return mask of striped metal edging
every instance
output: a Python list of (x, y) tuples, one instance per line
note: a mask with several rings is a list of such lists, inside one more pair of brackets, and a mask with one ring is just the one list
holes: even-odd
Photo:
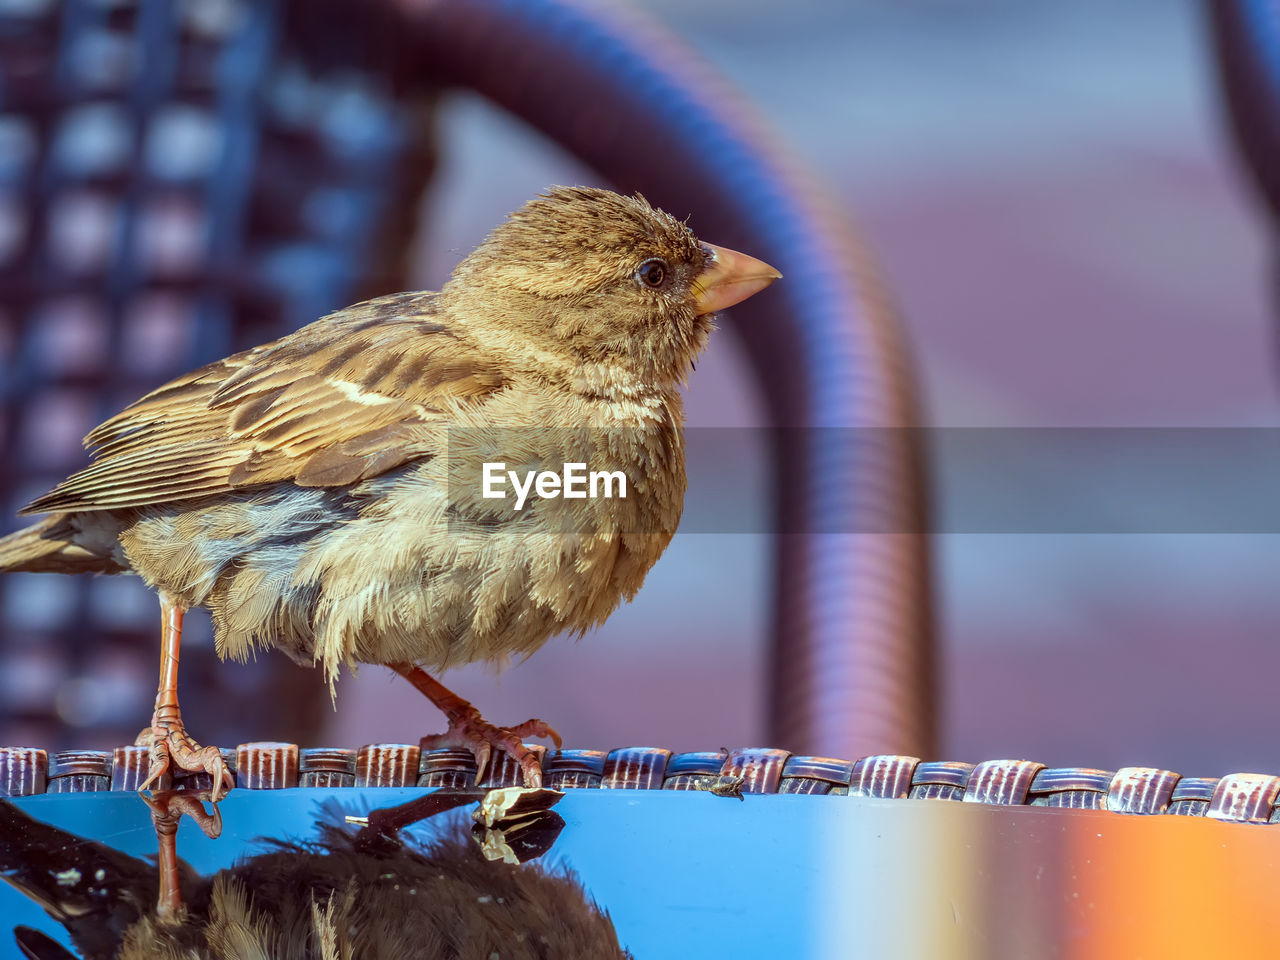
[[(1236, 772), (1217, 778), (1193, 778), (1158, 768), (1128, 767), (1113, 771), (1090, 768), (1051, 768), (1028, 760), (995, 760), (972, 764), (884, 754), (852, 760), (795, 755), (779, 749), (763, 748), (682, 753), (654, 747), (629, 747), (608, 751), (568, 749), (550, 754), (537, 747), (546, 786), (559, 790), (594, 789), (701, 790), (732, 780), (746, 794), (837, 794), (880, 799), (935, 799), (999, 805), (1049, 806), (1139, 815), (1199, 816), (1229, 822), (1264, 824), (1280, 822), (1280, 776)], [(255, 742), (222, 751), (240, 789), (387, 787), (461, 787), (475, 784), (476, 764), (470, 753), (454, 749), (424, 750), (413, 744), (370, 744), (358, 748), (300, 748), (295, 743)], [(129, 745), (112, 750), (74, 750), (52, 753), (32, 747), (0, 747), (0, 796), (136, 790), (145, 777), (148, 751)], [(519, 765), (497, 752), (479, 786), (500, 787), (521, 785)], [(207, 774), (180, 777), (178, 785), (186, 789), (208, 788)]]

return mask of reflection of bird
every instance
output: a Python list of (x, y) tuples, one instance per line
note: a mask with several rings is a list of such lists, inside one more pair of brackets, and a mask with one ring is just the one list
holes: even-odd
[[(685, 484), (680, 386), (713, 326), (709, 314), (760, 291), (780, 275), (761, 261), (699, 242), (683, 223), (637, 199), (587, 188), (556, 188), (515, 213), (460, 265), (440, 293), (401, 293), (352, 306), (272, 343), (215, 362), (157, 389), (90, 433), (97, 460), (27, 508), (53, 515), (0, 541), (0, 570), (137, 573), (159, 593), (163, 614), (161, 681), (152, 722), (150, 785), (173, 764), (231, 780), (215, 748), (201, 748), (185, 733), (175, 689), (183, 611), (198, 604), (212, 610), (219, 653), (245, 659), (257, 646), (278, 646), (297, 661), (321, 663), (331, 681), (342, 664), (385, 663), (405, 675), (446, 713), (450, 731), (438, 743), (467, 745), (483, 766), (493, 746), (520, 758), (527, 784), (541, 782), (537, 762), (519, 740), (554, 733), (542, 720), (499, 729), (421, 670), (532, 652), (557, 631), (584, 632), (635, 593), (679, 522)], [(532, 469), (580, 461), (630, 479), (630, 497), (533, 500), (521, 510), (480, 490), (482, 461)], [(551, 427), (593, 432), (596, 442)]]
[[(86, 960), (147, 958), (325, 960), (349, 957), (501, 958), (620, 958), (630, 956), (620, 946), (609, 916), (590, 900), (575, 877), (534, 864), (515, 865), (486, 859), (468, 835), (466, 819), (444, 818), (431, 842), (362, 844), (359, 836), (326, 824), (321, 843), (278, 846), (204, 879), (175, 859), (186, 903), (174, 912), (157, 911), (157, 866), (95, 842), (89, 842), (29, 817), (8, 801), (0, 801), (0, 875), (62, 923)], [(26, 955), (41, 960), (70, 960), (72, 953), (31, 927), (17, 927), (15, 937)]]

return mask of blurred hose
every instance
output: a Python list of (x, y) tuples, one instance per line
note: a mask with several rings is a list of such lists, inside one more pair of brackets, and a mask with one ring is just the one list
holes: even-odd
[[(1220, 79), (1228, 115), (1243, 158), (1271, 212), (1276, 239), (1280, 242), (1280, 0), (1209, 0), (1208, 8)], [(1276, 257), (1273, 272), (1273, 294), (1277, 317), (1280, 322), (1280, 256)], [(1274, 361), (1280, 365), (1280, 349), (1275, 349)], [(1280, 329), (1278, 325), (1273, 336), (1280, 342)]]
[(915, 430), (875, 430), (875, 443), (855, 443), (853, 431), (811, 428), (917, 426), (916, 398), (900, 327), (865, 256), (834, 212), (839, 207), (794, 169), (734, 94), (677, 39), (626, 10), (565, 0), (400, 0), (427, 70), (445, 83), (470, 87), (534, 126), (627, 192), (638, 190), (672, 213), (691, 213), (699, 234), (767, 260), (783, 271), (785, 282), (732, 311), (732, 320), (747, 348), (776, 426), (776, 592), (770, 672), (771, 743), (796, 751), (849, 757), (888, 752), (929, 756), (933, 748), (934, 696), (922, 467)]
[(1230, 118), (1245, 159), (1275, 217), (1280, 222), (1280, 3), (1275, 0), (1211, 0), (1209, 7), (1218, 55), (1217, 59)]

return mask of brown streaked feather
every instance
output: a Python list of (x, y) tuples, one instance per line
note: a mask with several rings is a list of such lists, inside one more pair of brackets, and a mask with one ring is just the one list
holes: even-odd
[(412, 427), (408, 424), (391, 424), (321, 450), (310, 457), (294, 479), (297, 484), (306, 487), (325, 487), (354, 484), (385, 472), (405, 462), (402, 453), (412, 442)]
[(284, 481), (315, 487), (350, 485), (427, 455), (413, 443), (415, 429), (436, 420), (454, 401), (482, 398), (503, 388), (507, 381), (498, 367), (433, 313), (430, 295), (403, 294), (358, 304), (275, 341), (201, 368), (160, 387), (93, 430), (84, 442), (95, 449), (95, 461), (25, 508), (22, 513), (130, 508), (205, 497), (248, 486)]

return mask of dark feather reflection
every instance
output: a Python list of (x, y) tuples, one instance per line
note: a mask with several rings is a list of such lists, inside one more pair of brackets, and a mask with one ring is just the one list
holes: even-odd
[[(480, 800), (480, 792), (440, 792), (354, 818), (332, 801), (318, 808), (318, 841), (304, 842), (261, 841), (262, 851), (204, 878), (175, 856), (173, 845), (178, 819), (190, 815), (210, 837), (221, 831), (221, 821), (186, 794), (157, 794), (151, 806), (161, 855), (154, 864), (31, 818), (9, 802), (0, 800), (0, 876), (61, 923), (84, 958), (183, 960), (335, 960), (413, 957), (482, 960), (522, 958), (625, 958), (609, 916), (587, 894), (573, 873), (534, 861), (551, 846), (565, 822), (538, 801), (484, 798), (475, 825), (462, 806)], [(19, 926), (12, 933), (24, 955), (35, 960), (65, 960), (76, 955), (37, 929)], [(401, 829), (430, 817), (431, 835), (402, 836)]]

